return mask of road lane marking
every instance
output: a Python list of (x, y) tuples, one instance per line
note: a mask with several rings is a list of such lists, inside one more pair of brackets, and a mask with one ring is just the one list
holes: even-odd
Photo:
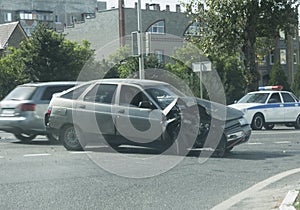
[(42, 154), (27, 154), (23, 156), (26, 157), (34, 157), (44, 156), (48, 156), (52, 155), (48, 153), (44, 153)]
[(273, 143), (277, 144), (290, 144), (292, 142), (288, 141), (280, 141), (276, 142)]
[(288, 176), (298, 173), (300, 173), (300, 168), (296, 168), (291, 170), (280, 173), (269, 178), (260, 182), (245, 190), (240, 193), (235, 195), (228, 199), (213, 207), (211, 210), (228, 209), (244, 199), (256, 193), (267, 186), (280, 180)]
[(3, 159), (5, 157), (1, 156), (0, 155), (0, 159)]
[(261, 145), (265, 143), (255, 142), (250, 142), (246, 144), (253, 145)]
[(68, 152), (71, 154), (88, 154), (93, 152), (91, 151), (77, 151), (73, 152)]

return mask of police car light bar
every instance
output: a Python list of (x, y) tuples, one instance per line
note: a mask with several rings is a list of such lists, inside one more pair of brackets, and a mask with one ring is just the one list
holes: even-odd
[(283, 86), (279, 85), (275, 86), (262, 86), (257, 89), (260, 90), (279, 90), (279, 91), (283, 89)]

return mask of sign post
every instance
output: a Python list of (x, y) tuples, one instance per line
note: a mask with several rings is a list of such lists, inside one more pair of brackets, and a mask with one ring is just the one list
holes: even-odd
[(203, 96), (202, 79), (202, 72), (205, 71), (210, 71), (212, 70), (211, 63), (210, 61), (202, 61), (204, 62), (200, 62), (192, 63), (192, 68), (193, 72), (199, 72), (199, 76), (200, 90), (200, 97), (202, 100)]

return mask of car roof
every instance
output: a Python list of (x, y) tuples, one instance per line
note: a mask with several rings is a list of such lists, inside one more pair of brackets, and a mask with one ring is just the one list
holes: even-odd
[(117, 83), (122, 84), (120, 83), (129, 84), (133, 84), (142, 86), (146, 86), (161, 85), (168, 85), (168, 83), (163, 82), (154, 80), (144, 79), (102, 79), (98, 80), (94, 80), (90, 82), (96, 82), (113, 83)]
[(272, 90), (259, 90), (261, 91), (257, 91), (249, 92), (249, 94), (260, 93), (280, 93), (278, 92), (292, 93), (288, 91), (284, 91)]
[(19, 86), (33, 86), (37, 87), (46, 86), (53, 86), (68, 85), (76, 85), (82, 83), (78, 81), (53, 81), (49, 82), (40, 82), (26, 83)]

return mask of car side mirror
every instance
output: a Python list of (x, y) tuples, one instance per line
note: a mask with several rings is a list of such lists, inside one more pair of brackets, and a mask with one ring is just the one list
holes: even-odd
[(237, 102), (237, 100), (234, 100), (234, 104), (238, 103)]
[(153, 109), (154, 106), (153, 105), (150, 101), (142, 101), (140, 102), (138, 107), (141, 108)]

